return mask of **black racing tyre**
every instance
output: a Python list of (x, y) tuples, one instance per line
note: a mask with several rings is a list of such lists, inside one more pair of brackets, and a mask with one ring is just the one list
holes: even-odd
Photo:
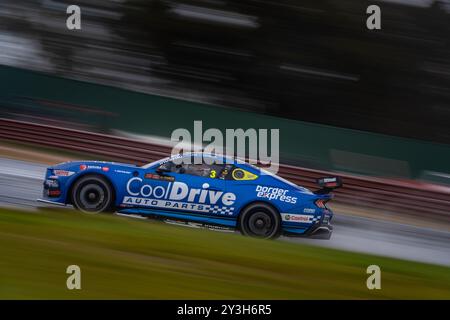
[(90, 175), (82, 177), (75, 182), (72, 188), (71, 196), (72, 198), (72, 203), (75, 208), (83, 212), (90, 213), (113, 212), (114, 194), (113, 189), (108, 181), (101, 176), (96, 176)]
[(244, 209), (239, 218), (239, 229), (243, 235), (259, 238), (268, 239), (274, 239), (279, 237), (281, 230), (281, 219), (279, 213), (270, 205), (263, 203), (254, 203)]

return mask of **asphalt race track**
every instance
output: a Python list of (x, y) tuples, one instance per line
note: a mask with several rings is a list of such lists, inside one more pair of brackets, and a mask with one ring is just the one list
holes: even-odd
[[(450, 266), (450, 232), (441, 231), (372, 219), (341, 215), (337, 213), (334, 219), (334, 231), (331, 240), (322, 240), (291, 238), (282, 238), (281, 241), (291, 241), (367, 253), (404, 259)], [(0, 158), (0, 207), (8, 207), (33, 208), (47, 206), (35, 200), (41, 196), (42, 188), (42, 182), (46, 166), (34, 163)]]

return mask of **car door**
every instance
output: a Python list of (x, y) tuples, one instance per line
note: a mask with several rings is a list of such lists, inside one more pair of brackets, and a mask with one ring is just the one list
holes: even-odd
[(257, 200), (256, 193), (257, 187), (261, 182), (259, 171), (250, 167), (241, 165), (242, 164), (236, 164), (228, 168), (225, 178), (227, 182), (226, 186), (227, 192), (232, 193), (236, 195), (235, 200), (233, 205), (234, 209), (233, 211), (235, 215), (238, 215), (241, 209), (251, 202)]
[(211, 216), (218, 215), (226, 215), (231, 211), (229, 204), (233, 203), (233, 197), (226, 193), (225, 179), (221, 178), (221, 173), (223, 169), (223, 165), (215, 164), (210, 165), (205, 163), (197, 164), (186, 163), (176, 164), (172, 161), (169, 161), (153, 168), (149, 168), (141, 182), (137, 179), (132, 191), (134, 196), (138, 195), (143, 199), (135, 199), (134, 205), (139, 207), (141, 211), (151, 210), (174, 211), (180, 213)]
[(176, 195), (185, 192), (182, 188), (186, 189), (182, 184), (187, 186), (187, 193), (185, 197), (181, 199), (182, 203), (181, 209), (185, 211), (204, 214), (210, 216), (218, 216), (228, 214), (229, 210), (225, 204), (229, 203), (229, 196), (226, 191), (226, 181), (220, 178), (223, 169), (223, 165), (215, 164), (207, 164), (203, 163), (197, 164), (192, 163), (190, 164), (182, 164), (179, 170), (169, 173), (182, 187), (174, 185), (180, 191), (171, 193), (176, 198), (181, 198), (182, 194), (179, 196)]

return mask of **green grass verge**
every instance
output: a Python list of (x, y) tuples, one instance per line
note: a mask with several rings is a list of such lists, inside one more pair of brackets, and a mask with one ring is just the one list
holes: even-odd
[[(105, 299), (232, 299), (343, 299), (406, 299), (427, 298), (450, 299), (450, 268), (285, 242), (251, 239), (238, 235), (169, 225), (159, 222), (104, 215), (88, 215), (68, 210), (27, 212), (0, 208), (0, 298), (5, 299)], [(368, 290), (366, 286), (366, 267), (372, 264), (379, 265), (382, 271), (382, 290)], [(70, 290), (66, 289), (66, 267), (73, 264), (80, 265), (82, 290)]]

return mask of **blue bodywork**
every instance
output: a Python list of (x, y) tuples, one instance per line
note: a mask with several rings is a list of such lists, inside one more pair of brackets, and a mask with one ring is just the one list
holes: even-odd
[(85, 175), (102, 175), (109, 181), (114, 191), (114, 201), (118, 212), (123, 213), (145, 215), (166, 219), (190, 221), (213, 226), (232, 228), (237, 227), (238, 217), (243, 208), (255, 202), (264, 202), (270, 204), (280, 214), (282, 223), (282, 232), (287, 235), (298, 236), (314, 236), (324, 230), (330, 235), (332, 228), (330, 224), (333, 213), (323, 204), (332, 197), (328, 193), (316, 194), (305, 188), (244, 162), (228, 158), (202, 154), (194, 154), (190, 157), (201, 157), (224, 163), (220, 170), (211, 170), (204, 175), (194, 175), (187, 172), (162, 172), (157, 169), (182, 157), (177, 156), (160, 160), (141, 167), (135, 165), (111, 162), (91, 161), (74, 161), (62, 163), (48, 168), (45, 176), (43, 201), (64, 205), (71, 204), (71, 188), (76, 180)]

